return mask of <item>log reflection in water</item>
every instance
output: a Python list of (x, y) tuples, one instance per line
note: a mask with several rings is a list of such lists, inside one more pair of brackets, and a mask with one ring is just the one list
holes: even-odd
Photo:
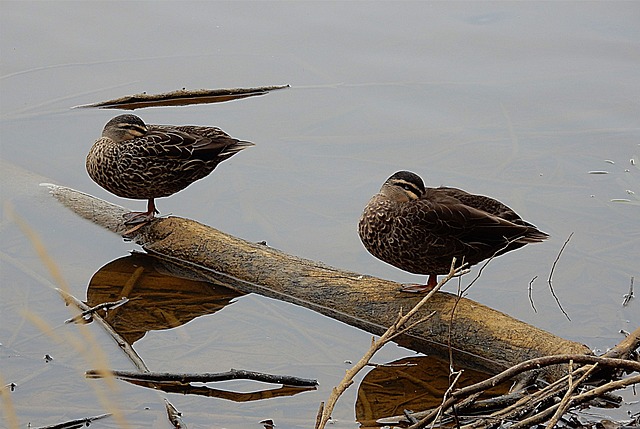
[(127, 304), (107, 312), (104, 318), (130, 345), (144, 336), (147, 331), (168, 329), (180, 326), (199, 316), (213, 313), (223, 308), (242, 294), (222, 286), (198, 280), (190, 279), (185, 276), (179, 277), (182, 273), (156, 259), (143, 254), (135, 254), (109, 262), (95, 273), (90, 282), (87, 292), (87, 305), (92, 306), (126, 297), (130, 299)]
[[(401, 359), (386, 365), (378, 366), (367, 374), (359, 386), (356, 407), (356, 418), (363, 427), (378, 427), (377, 419), (390, 416), (402, 415), (405, 410), (420, 410), (434, 408), (441, 404), (443, 395), (450, 385), (450, 376), (449, 363), (432, 356), (416, 356)], [(465, 369), (456, 387), (464, 387), (481, 381), (487, 378), (487, 374), (469, 369)], [(511, 383), (500, 385), (485, 392), (485, 396), (489, 397), (506, 393)]]

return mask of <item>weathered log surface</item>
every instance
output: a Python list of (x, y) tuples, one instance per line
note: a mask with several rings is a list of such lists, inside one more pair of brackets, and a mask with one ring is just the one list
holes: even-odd
[[(398, 283), (336, 268), (290, 255), (275, 249), (234, 237), (192, 220), (175, 217), (157, 219), (127, 236), (148, 251), (191, 267), (202, 276), (244, 293), (256, 293), (300, 305), (377, 335), (382, 334), (395, 320), (401, 309), (409, 310), (422, 297), (400, 292)], [(422, 309), (416, 317), (423, 317), (435, 310), (435, 315), (429, 320), (415, 327), (398, 339), (398, 343), (420, 352), (447, 357), (449, 338), (455, 357), (470, 367), (494, 373), (528, 359), (555, 354), (591, 354), (589, 348), (584, 345), (561, 338), (466, 298), (461, 298), (456, 305), (457, 296), (439, 291)], [(121, 235), (128, 229), (122, 222), (122, 216), (128, 210), (72, 189), (54, 185), (46, 185), (57, 199), (77, 214)], [(554, 379), (564, 372), (558, 366), (543, 370), (547, 379)], [(451, 313), (455, 305), (455, 314), (450, 324)]]

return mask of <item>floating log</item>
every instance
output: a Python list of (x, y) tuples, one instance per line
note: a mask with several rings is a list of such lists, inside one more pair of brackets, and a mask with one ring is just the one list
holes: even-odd
[[(422, 297), (402, 292), (399, 283), (336, 268), (314, 261), (290, 255), (262, 244), (250, 242), (227, 234), (192, 220), (176, 217), (160, 218), (131, 230), (123, 224), (122, 215), (130, 210), (69, 188), (47, 184), (52, 195), (77, 214), (140, 245), (148, 253), (190, 269), (198, 276), (244, 293), (255, 293), (299, 305), (380, 336), (394, 322), (401, 311), (409, 311)], [(561, 354), (592, 354), (587, 346), (561, 338), (471, 300), (444, 292), (437, 292), (415, 317), (421, 318), (435, 311), (434, 316), (397, 338), (397, 343), (423, 353), (448, 358), (450, 345), (457, 364), (494, 374), (523, 361), (543, 356)], [(543, 368), (540, 374), (551, 382), (566, 372), (559, 366)]]
[(185, 89), (178, 90), (165, 93), (153, 94), (142, 93), (90, 104), (75, 106), (75, 108), (86, 108), (119, 109), (132, 110), (149, 107), (172, 106), (181, 106), (195, 104), (203, 104), (224, 102), (256, 96), (264, 95), (272, 91), (291, 87), (288, 85), (280, 85), (278, 86), (268, 86), (248, 88), (210, 89), (189, 90)]

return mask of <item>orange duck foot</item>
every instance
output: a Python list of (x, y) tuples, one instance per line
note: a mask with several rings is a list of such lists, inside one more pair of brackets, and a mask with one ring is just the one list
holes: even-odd
[(418, 284), (403, 284), (401, 290), (402, 292), (415, 293), (426, 293), (432, 290), (437, 284), (437, 275), (433, 274), (429, 276), (428, 281), (426, 285)]
[(125, 220), (124, 225), (134, 225), (142, 223), (146, 223), (152, 221), (155, 217), (155, 213), (141, 212), (132, 212), (122, 215)]
[(122, 215), (125, 220), (124, 225), (134, 225), (142, 223), (146, 223), (151, 221), (155, 218), (155, 214), (159, 213), (155, 206), (154, 199), (148, 199), (147, 212), (132, 212)]

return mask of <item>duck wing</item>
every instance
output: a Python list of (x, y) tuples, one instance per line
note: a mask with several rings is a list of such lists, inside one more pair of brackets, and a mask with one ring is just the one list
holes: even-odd
[(517, 224), (529, 224), (522, 220), (520, 216), (508, 206), (493, 198), (483, 195), (471, 194), (461, 189), (446, 187), (432, 188), (431, 198), (437, 201), (451, 198), (463, 204), (477, 209)]
[(465, 203), (450, 192), (439, 192), (440, 188), (429, 188), (421, 199), (408, 202), (405, 209), (405, 216), (411, 217), (408, 221), (413, 224), (414, 234), (423, 237), (432, 253), (436, 248), (441, 257), (462, 257), (472, 265), (492, 256), (499, 255), (523, 246), (528, 243), (543, 240), (547, 236), (532, 226), (515, 222), (520, 218), (511, 209), (492, 199), (502, 206), (497, 206), (498, 212), (506, 208), (517, 217), (512, 221)]
[(471, 194), (461, 189), (444, 187), (434, 188), (431, 197), (437, 201), (441, 201), (445, 202), (450, 201), (458, 202), (481, 211), (518, 225), (526, 226), (528, 229), (523, 239), (526, 243), (540, 242), (547, 238), (549, 235), (539, 230), (532, 224), (522, 219), (516, 212), (506, 205), (496, 199), (482, 195)]
[(230, 157), (241, 150), (254, 144), (250, 142), (240, 140), (232, 137), (220, 129), (215, 127), (183, 126), (177, 126), (151, 125), (147, 134), (139, 140), (144, 139), (149, 155), (153, 156), (178, 158), (186, 160), (215, 161), (220, 162)]

